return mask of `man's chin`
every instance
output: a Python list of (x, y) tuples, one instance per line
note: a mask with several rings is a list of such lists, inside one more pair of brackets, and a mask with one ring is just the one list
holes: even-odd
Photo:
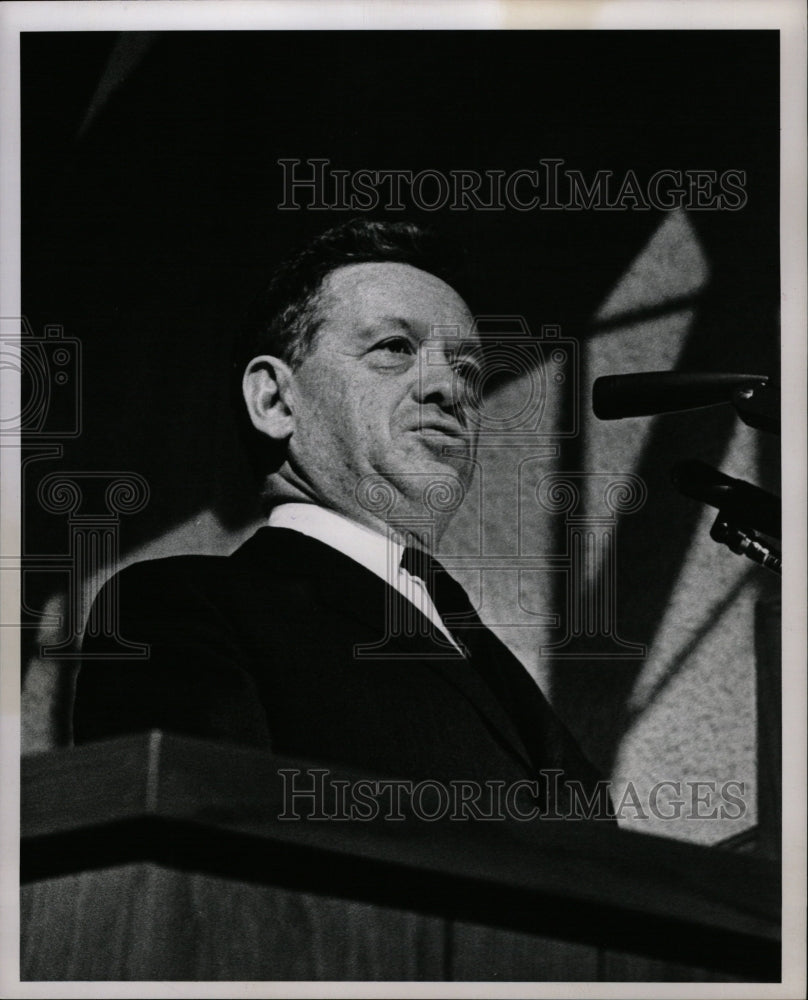
[(431, 440), (428, 445), (421, 441), (418, 448), (409, 450), (407, 466), (408, 474), (406, 478), (424, 477), (424, 490), (431, 485), (454, 483), (463, 491), (467, 488), (473, 476), (475, 466), (471, 451), (465, 442), (460, 439), (453, 439), (449, 444), (444, 438), (443, 441)]
[(356, 491), (356, 498), (364, 514), (369, 515), (377, 522), (431, 524), (435, 543), (463, 503), (475, 467), (464, 449), (456, 449), (460, 454), (452, 455), (442, 454), (420, 447), (403, 450), (397, 448), (395, 456), (388, 454), (386, 461), (377, 463), (375, 472), (363, 478)]

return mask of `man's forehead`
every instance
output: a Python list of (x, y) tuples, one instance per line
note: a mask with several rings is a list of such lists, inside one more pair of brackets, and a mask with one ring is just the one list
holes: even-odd
[(458, 327), (459, 336), (468, 336), (472, 322), (472, 316), (464, 301), (453, 288), (437, 276), (406, 263), (392, 262), (365, 262), (343, 266), (329, 273), (323, 282), (319, 306), (324, 318), (351, 318), (354, 322), (403, 321), (414, 327), (431, 329), (447, 328), (443, 333), (451, 335), (451, 327)]

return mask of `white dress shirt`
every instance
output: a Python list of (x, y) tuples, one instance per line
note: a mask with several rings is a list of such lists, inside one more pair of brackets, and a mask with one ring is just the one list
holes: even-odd
[(313, 504), (292, 502), (281, 504), (272, 509), (268, 522), (269, 526), (294, 530), (320, 541), (341, 552), (379, 577), (397, 590), (437, 627), (459, 651), (457, 644), (444, 624), (422, 580), (401, 567), (404, 544), (381, 533), (365, 527), (331, 510)]

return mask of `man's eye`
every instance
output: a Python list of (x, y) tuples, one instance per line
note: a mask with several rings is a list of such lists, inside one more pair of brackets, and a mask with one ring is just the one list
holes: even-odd
[(396, 354), (413, 354), (414, 350), (413, 346), (407, 338), (403, 337), (395, 337), (381, 342), (374, 346), (376, 350), (381, 350)]

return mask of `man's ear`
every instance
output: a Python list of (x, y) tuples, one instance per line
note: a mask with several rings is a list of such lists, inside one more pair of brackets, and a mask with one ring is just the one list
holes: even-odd
[(294, 426), (294, 422), (290, 398), (293, 375), (288, 365), (279, 359), (268, 355), (252, 358), (245, 371), (242, 382), (242, 390), (245, 403), (251, 422), (255, 428), (276, 442), (284, 442), (291, 436)]

